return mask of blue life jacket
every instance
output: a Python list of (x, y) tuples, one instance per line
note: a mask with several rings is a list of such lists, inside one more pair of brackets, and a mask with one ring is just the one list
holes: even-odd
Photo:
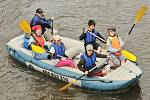
[(89, 57), (89, 55), (88, 57), (86, 52), (84, 52), (81, 57), (81, 59), (82, 59), (85, 61), (85, 65), (84, 66), (85, 70), (89, 70), (94, 67), (92, 66), (95, 64), (96, 60), (96, 54), (97, 53), (93, 52), (92, 56)]
[[(50, 47), (50, 48), (53, 47), (54, 47), (55, 51), (54, 58), (60, 58), (59, 57), (60, 56), (65, 56), (65, 48), (64, 43), (60, 43), (62, 44), (59, 46), (54, 43), (52, 43)], [(58, 57), (56, 56), (58, 55)]]
[(46, 18), (42, 18), (37, 15), (36, 15), (32, 18), (30, 26), (32, 27), (36, 25), (41, 25), (42, 29), (42, 33), (44, 33), (46, 30), (46, 28), (51, 28), (51, 22), (50, 21), (45, 19)]
[(29, 49), (27, 50), (31, 50), (29, 47), (29, 39), (31, 38), (29, 38), (25, 36), (24, 35), (24, 40), (23, 44), (24, 48)]
[[(96, 37), (92, 35), (88, 32), (86, 32), (86, 36), (84, 40), (85, 44), (91, 44), (93, 41), (95, 44), (96, 40)], [(94, 32), (91, 33), (93, 33), (97, 36), (98, 33), (95, 29)]]

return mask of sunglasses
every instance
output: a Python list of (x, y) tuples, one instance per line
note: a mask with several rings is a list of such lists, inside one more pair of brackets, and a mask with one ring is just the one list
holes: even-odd
[(90, 51), (94, 51), (92, 50), (87, 50)]
[(61, 41), (61, 39), (60, 39), (56, 41)]
[(108, 32), (112, 32), (110, 29)]

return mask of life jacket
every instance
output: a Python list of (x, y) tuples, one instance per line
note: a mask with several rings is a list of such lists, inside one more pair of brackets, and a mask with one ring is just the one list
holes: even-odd
[[(95, 44), (96, 40), (96, 37), (92, 35), (88, 32), (87, 31), (86, 36), (84, 40), (85, 44), (91, 44), (93, 41)], [(93, 32), (97, 37), (98, 32), (96, 30), (93, 30), (92, 34)]]
[[(117, 49), (121, 49), (120, 42), (118, 36), (114, 36), (114, 37), (109, 36), (108, 38), (111, 40), (112, 46), (113, 48)], [(121, 53), (120, 51), (116, 52), (113, 54), (118, 57), (122, 54)]]
[(86, 69), (84, 70), (89, 70), (95, 65), (96, 59), (96, 54), (97, 53), (93, 52), (92, 56), (89, 57), (86, 52), (85, 53), (84, 52), (82, 56), (85, 62), (84, 68)]
[(50, 24), (52, 23), (44, 18), (42, 18), (35, 14), (36, 15), (32, 18), (30, 26), (32, 27), (36, 25), (40, 25), (42, 28), (42, 33), (43, 35), (46, 30), (46, 28), (51, 28), (51, 25)]
[(41, 35), (42, 36), (38, 36), (35, 34), (33, 35), (36, 40), (37, 40), (36, 45), (38, 46), (42, 46), (40, 47), (44, 48), (44, 41), (45, 41), (43, 36)]
[(65, 54), (65, 48), (64, 43), (61, 43), (61, 45), (57, 45), (54, 43), (52, 43), (50, 48), (53, 47), (54, 47), (55, 51), (54, 58), (57, 58), (57, 55), (64, 56)]

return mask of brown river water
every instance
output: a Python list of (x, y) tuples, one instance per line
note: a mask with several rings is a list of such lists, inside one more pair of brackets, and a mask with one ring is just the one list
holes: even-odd
[(90, 18), (96, 20), (96, 27), (99, 32), (105, 37), (106, 35), (106, 31), (109, 26), (115, 26), (120, 36), (124, 39), (128, 32), (131, 27), (135, 17), (136, 12), (140, 7), (142, 3), (146, 4), (150, 8), (150, 0), (0, 0), (0, 100), (150, 100), (150, 37), (150, 14), (148, 9), (146, 14), (143, 18), (135, 27), (128, 39), (126, 49), (132, 52), (138, 56), (138, 64), (142, 67), (144, 72), (138, 83), (133, 86), (125, 92), (114, 92), (110, 93), (96, 92), (87, 91), (79, 88), (70, 87), (68, 91), (64, 92), (58, 92), (57, 90), (61, 87), (65, 85), (66, 83), (57, 80), (49, 77), (38, 72), (30, 69), (23, 65), (17, 62), (10, 57), (6, 51), (5, 44), (11, 39), (17, 36), (22, 34), (19, 25), (19, 19), (25, 19), (30, 21), (34, 14), (36, 9), (39, 7), (44, 9), (45, 17), (49, 18), (53, 16), (57, 19), (54, 21), (55, 27), (60, 33), (60, 35), (78, 40), (78, 36), (81, 34), (83, 26), (84, 28)]

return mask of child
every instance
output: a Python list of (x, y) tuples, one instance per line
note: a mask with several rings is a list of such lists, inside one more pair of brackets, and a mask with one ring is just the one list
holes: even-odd
[[(94, 36), (95, 35), (99, 37), (99, 38), (103, 39), (99, 41), (103, 41), (101, 42), (106, 43), (106, 40), (99, 34), (100, 33), (96, 31), (95, 28), (95, 21), (93, 20), (89, 20), (87, 28), (84, 28), (83, 30), (83, 34), (80, 35), (79, 39), (82, 40), (84, 39), (84, 43), (85, 49), (88, 44), (92, 44), (94, 49), (95, 51), (96, 49), (96, 52), (100, 54), (101, 52), (101, 47), (102, 49), (101, 44), (100, 46), (97, 42), (96, 44), (96, 37)], [(94, 35), (93, 35), (90, 33), (93, 33)]]
[[(37, 26), (32, 27), (32, 30), (36, 31), (34, 32), (36, 33), (32, 35), (34, 36), (30, 38), (29, 41), (29, 47), (32, 49), (31, 45), (34, 44), (37, 46), (39, 46), (44, 49), (45, 45), (43, 44), (45, 44), (45, 40), (42, 34), (42, 29), (40, 25), (35, 25)], [(40, 60), (47, 59), (51, 59), (51, 57), (52, 57), (50, 53), (45, 53), (47, 52), (41, 53), (39, 53), (35, 52), (34, 57), (36, 59)]]
[(65, 46), (63, 42), (61, 41), (61, 37), (58, 35), (54, 35), (53, 38), (53, 42), (50, 47), (50, 50), (49, 50), (52, 54), (53, 55), (52, 60), (53, 58), (56, 62), (56, 65), (54, 65), (58, 67), (69, 66), (75, 68), (75, 65), (73, 61), (71, 60), (73, 59), (69, 59), (67, 55), (65, 53)]
[[(113, 63), (114, 65), (112, 66), (119, 66), (124, 63), (125, 63), (125, 57), (121, 54), (121, 50), (124, 46), (124, 44), (120, 37), (116, 34), (116, 28), (113, 27), (109, 28), (108, 28), (107, 32), (108, 30), (108, 36), (106, 46), (109, 53), (112, 59), (113, 61), (114, 59)], [(107, 68), (108, 70), (110, 69), (108, 68)]]

